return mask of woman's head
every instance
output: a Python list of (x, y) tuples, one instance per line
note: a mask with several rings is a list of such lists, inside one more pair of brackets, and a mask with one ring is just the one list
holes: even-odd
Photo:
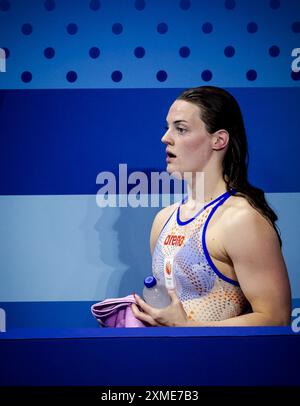
[[(167, 170), (171, 173), (177, 172), (183, 176), (189, 173), (206, 172), (210, 169), (215, 171), (217, 160), (213, 151), (221, 149), (220, 144), (220, 138), (223, 136), (217, 136), (208, 132), (205, 124), (201, 117), (199, 108), (196, 104), (181, 100), (175, 100), (169, 110), (167, 117), (167, 130), (162, 138), (162, 142), (166, 143), (167, 159)], [(214, 161), (213, 167), (210, 163)], [(228, 133), (225, 138), (228, 140)]]
[(210, 131), (209, 127), (202, 117), (202, 107), (197, 103), (181, 98), (177, 98), (170, 108), (167, 117), (167, 130), (161, 140), (167, 145), (167, 159), (168, 165), (167, 170), (174, 175), (174, 171), (182, 176), (186, 176), (190, 173), (217, 171), (221, 173), (221, 165), (228, 146), (229, 136), (228, 132), (224, 128), (219, 128), (215, 131)]
[(228, 92), (221, 88), (210, 86), (202, 86), (184, 91), (177, 99), (188, 102), (198, 107), (201, 120), (204, 122), (206, 129), (209, 134), (220, 134), (220, 131), (224, 130), (228, 133), (229, 137), (227, 141), (226, 150), (222, 156), (223, 178), (230, 187), (237, 187), (247, 179), (248, 151), (246, 133), (242, 115), (238, 104), (234, 97)]
[[(251, 185), (248, 180), (248, 161), (249, 161), (247, 140), (243, 117), (239, 105), (233, 96), (225, 90), (217, 87), (209, 86), (203, 86), (186, 90), (177, 98), (177, 102), (183, 101), (197, 106), (200, 118), (203, 123), (208, 136), (214, 135), (210, 139), (215, 142), (218, 137), (221, 138), (221, 143), (224, 147), (220, 148), (222, 153), (217, 155), (222, 161), (222, 175), (228, 190), (232, 188), (239, 192), (235, 195), (245, 197), (252, 206), (271, 222), (278, 236), (280, 244), (281, 240), (275, 223), (278, 218), (274, 211), (269, 206), (262, 190)], [(203, 157), (199, 156), (200, 161)], [(226, 140), (226, 133), (228, 136)]]

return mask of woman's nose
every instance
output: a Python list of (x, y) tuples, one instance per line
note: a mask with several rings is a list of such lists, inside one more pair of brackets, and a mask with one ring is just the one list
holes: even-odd
[(167, 130), (163, 136), (162, 135), (161, 141), (165, 144), (172, 144), (173, 142), (172, 138), (170, 134), (170, 130), (168, 128)]

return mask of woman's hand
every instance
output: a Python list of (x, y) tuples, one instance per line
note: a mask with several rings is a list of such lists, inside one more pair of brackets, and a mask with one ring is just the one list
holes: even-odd
[[(188, 319), (182, 304), (176, 294), (175, 290), (168, 290), (171, 300), (171, 304), (166, 307), (162, 309), (158, 309), (150, 306), (136, 294), (134, 295), (136, 300), (137, 304), (132, 304), (132, 310), (135, 317), (142, 321), (147, 323), (151, 326), (186, 326)], [(141, 308), (142, 312), (138, 309), (137, 305)]]

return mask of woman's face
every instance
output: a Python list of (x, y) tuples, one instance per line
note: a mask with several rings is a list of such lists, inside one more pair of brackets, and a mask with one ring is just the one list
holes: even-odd
[(184, 172), (200, 172), (204, 171), (205, 167), (211, 156), (213, 151), (211, 137), (207, 131), (204, 122), (201, 120), (199, 107), (194, 104), (181, 100), (177, 100), (171, 105), (166, 119), (167, 123), (167, 130), (162, 138), (162, 142), (166, 145), (166, 153), (167, 169), (168, 173), (179, 172), (182, 176)]

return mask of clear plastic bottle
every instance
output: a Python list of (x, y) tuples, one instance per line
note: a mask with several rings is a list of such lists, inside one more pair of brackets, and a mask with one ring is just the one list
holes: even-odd
[(167, 306), (171, 303), (171, 299), (165, 286), (157, 283), (157, 279), (153, 276), (149, 276), (144, 279), (144, 283), (143, 296), (146, 303), (153, 307), (158, 308), (163, 308)]

